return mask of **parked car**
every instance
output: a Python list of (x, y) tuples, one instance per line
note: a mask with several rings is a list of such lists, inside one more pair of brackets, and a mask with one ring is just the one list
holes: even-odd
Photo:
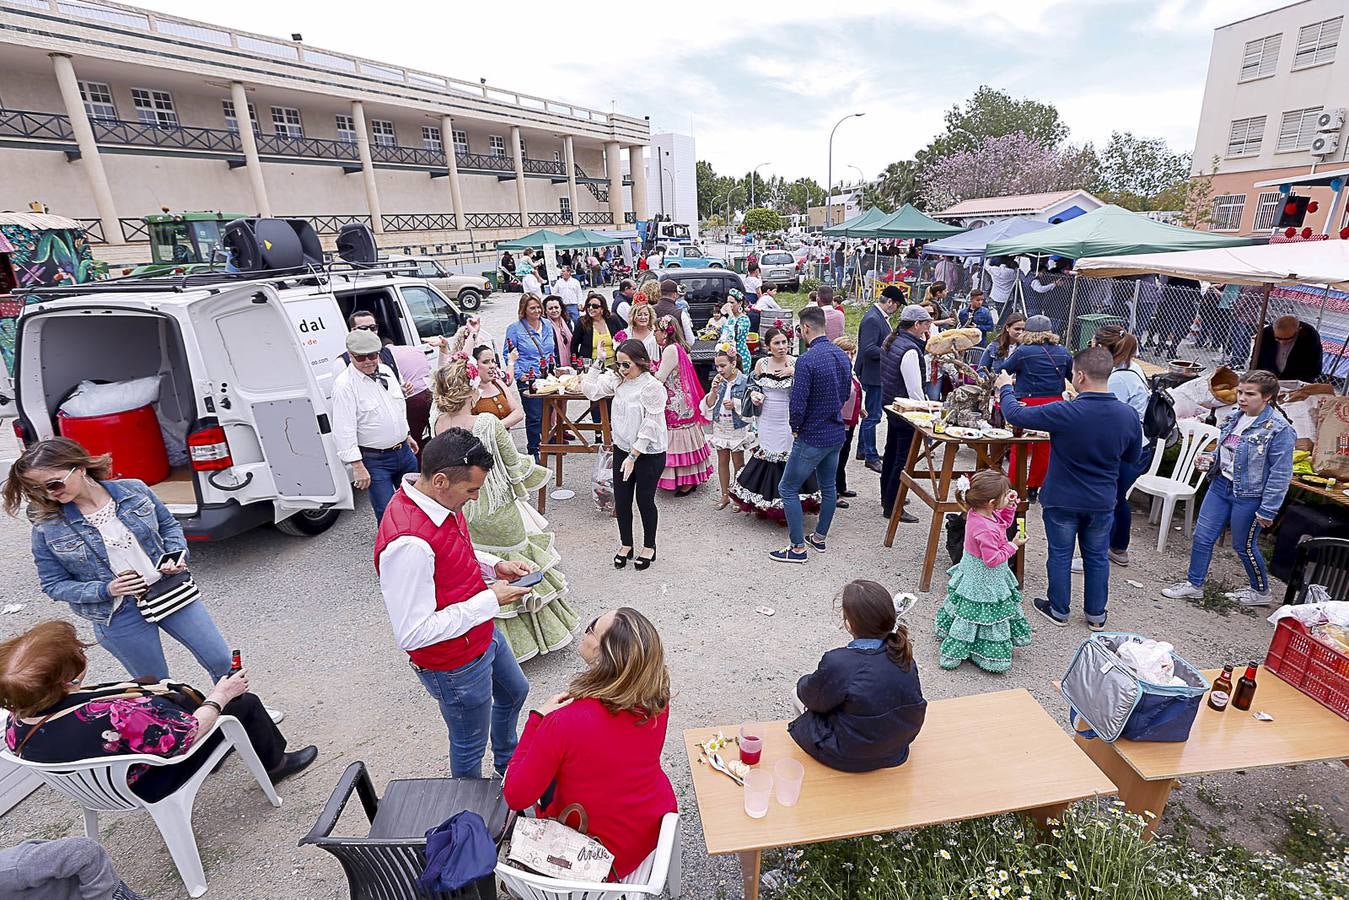
[(701, 248), (691, 245), (675, 245), (666, 247), (663, 259), (663, 266), (667, 268), (727, 268), (727, 263), (724, 258), (713, 256), (705, 252)]
[(799, 290), (801, 282), (800, 270), (796, 259), (792, 253), (780, 250), (767, 251), (759, 258), (760, 276), (764, 284), (796, 291)]
[(664, 280), (669, 278), (679, 284), (683, 298), (689, 303), (689, 315), (696, 331), (700, 331), (711, 317), (713, 310), (725, 304), (730, 288), (736, 288), (744, 293), (745, 287), (741, 276), (729, 269), (708, 267), (699, 269), (676, 267), (642, 273), (639, 284), (652, 279)]
[(406, 264), (408, 276), (426, 279), (443, 294), (455, 300), (460, 308), (471, 311), (478, 309), (484, 297), (491, 293), (491, 283), (479, 275), (458, 274), (448, 271), (432, 257), (391, 255), (388, 262), (401, 266)]

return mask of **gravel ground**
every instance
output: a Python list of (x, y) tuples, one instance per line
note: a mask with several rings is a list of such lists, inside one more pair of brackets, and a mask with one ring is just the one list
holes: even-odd
[[(374, 519), (364, 500), (323, 537), (297, 540), (264, 528), (223, 544), (194, 547), (193, 568), (226, 639), (241, 648), (258, 693), (289, 714), (282, 728), (295, 746), (313, 742), (321, 748), (318, 764), (280, 789), (285, 805), (271, 809), (238, 760), (230, 760), (199, 794), (194, 820), (210, 887), (214, 897), (321, 898), (348, 896), (337, 862), (320, 850), (298, 848), (343, 769), (354, 760), (365, 761), (380, 792), (389, 779), (445, 774), (447, 742), (440, 716), (393, 644), (371, 563)], [(698, 899), (739, 893), (735, 861), (706, 855), (680, 736), (683, 728), (787, 717), (793, 680), (813, 668), (822, 653), (845, 642), (832, 597), (852, 577), (874, 578), (897, 591), (915, 588), (926, 525), (903, 525), (893, 550), (883, 549), (877, 479), (854, 461), (849, 472), (859, 497), (836, 517), (828, 551), (801, 567), (773, 564), (764, 554), (786, 542), (783, 528), (713, 508), (706, 488), (686, 498), (661, 497), (660, 558), (647, 572), (611, 569), (617, 531), (589, 502), (591, 462), (573, 456), (563, 481), (578, 497), (547, 505), (583, 621), (614, 605), (634, 605), (651, 616), (664, 638), (675, 691), (664, 761), (684, 812), (685, 894)], [(1272, 631), (1262, 617), (1225, 616), (1159, 597), (1157, 590), (1184, 575), (1187, 541), (1177, 532), (1164, 555), (1154, 552), (1155, 530), (1136, 515), (1133, 566), (1112, 572), (1111, 627), (1170, 640), (1186, 658), (1201, 666), (1263, 658)], [(1224, 837), (1255, 848), (1268, 846), (1282, 834), (1267, 810), (1274, 802), (1303, 792), (1324, 805), (1342, 829), (1347, 826), (1345, 767), (1321, 764), (1229, 775), (1185, 784), (1173, 797), (1162, 827), (1226, 828)], [(942, 594), (924, 593), (909, 620), (927, 696), (934, 699), (1024, 686), (1062, 722), (1065, 708), (1052, 685), (1087, 632), (1081, 619), (1079, 584), (1072, 627), (1054, 629), (1032, 614), (1034, 644), (1017, 652), (1011, 673), (994, 677), (967, 665), (954, 672), (940, 671), (930, 622)], [(185, 894), (162, 842), (146, 816), (103, 815), (99, 836), (127, 881), (157, 899)], [(40, 593), (29, 554), (26, 523), (0, 518), (0, 565), (12, 574), (0, 589), (0, 600), (27, 605), (0, 620), (0, 634), (10, 636), (45, 618), (70, 614)], [(83, 833), (74, 804), (43, 787), (0, 821), (0, 845)], [(524, 664), (535, 700), (561, 690), (579, 664), (570, 647)], [(1034, 512), (1029, 520), (1027, 596), (1044, 591), (1043, 531)], [(205, 686), (203, 674), (181, 646), (165, 642), (174, 676)], [(484, 307), (484, 321), (499, 339), (515, 308), (514, 298), (499, 298)], [(1238, 582), (1241, 566), (1229, 548), (1215, 555), (1214, 576)], [(108, 679), (123, 675), (108, 653), (91, 651), (91, 678)], [(354, 835), (363, 821), (355, 803), (338, 828)], [(771, 619), (752, 611), (762, 603), (778, 610)]]

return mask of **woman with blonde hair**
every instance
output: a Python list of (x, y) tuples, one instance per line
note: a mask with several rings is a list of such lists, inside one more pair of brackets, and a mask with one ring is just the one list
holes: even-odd
[(511, 809), (522, 810), (538, 804), (541, 817), (554, 818), (575, 804), (583, 808), (588, 819), (588, 832), (614, 854), (612, 877), (623, 878), (635, 870), (656, 846), (664, 814), (678, 811), (674, 791), (661, 766), (661, 754), (667, 730), (671, 689), (660, 636), (650, 621), (636, 609), (623, 607), (600, 614), (587, 628), (577, 650), (587, 668), (574, 677), (566, 690), (531, 712), (506, 774), (503, 795)]
[(660, 363), (655, 375), (665, 386), (669, 397), (665, 413), (669, 436), (665, 465), (657, 486), (681, 496), (690, 493), (712, 476), (711, 452), (703, 427), (709, 423), (701, 408), (704, 393), (691, 361), (681, 325), (674, 316), (664, 316), (657, 322), (656, 339), (661, 348)]
[(615, 334), (615, 341), (619, 343), (629, 339), (639, 341), (645, 346), (648, 356), (652, 359), (659, 359), (661, 352), (655, 333), (657, 320), (654, 305), (647, 303), (634, 305), (630, 313), (628, 328)]
[(463, 514), (475, 547), (509, 561), (524, 561), (543, 573), (543, 579), (523, 599), (500, 608), (495, 620), (518, 662), (556, 650), (570, 642), (578, 618), (566, 600), (568, 581), (558, 568), (561, 559), (547, 521), (535, 509), (528, 498), (547, 483), (548, 471), (518, 452), (502, 420), (491, 412), (474, 412), (480, 399), (480, 367), (462, 354), (433, 374), (432, 390), (435, 401), (434, 434), (455, 426), (470, 431), (486, 447), (495, 460), (477, 497), (464, 505)]

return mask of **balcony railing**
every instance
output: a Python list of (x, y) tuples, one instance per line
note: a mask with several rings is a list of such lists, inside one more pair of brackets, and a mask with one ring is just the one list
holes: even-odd
[(612, 219), (610, 213), (603, 211), (582, 211), (578, 213), (578, 224), (582, 226), (597, 225), (607, 225), (612, 224)]
[(103, 232), (102, 221), (100, 218), (78, 218), (74, 219), (83, 229), (88, 243), (93, 244), (103, 244), (107, 242)]
[(526, 173), (565, 176), (565, 165), (560, 161), (527, 158), (523, 159), (523, 169)]
[(342, 226), (354, 222), (371, 226), (371, 217), (366, 214), (336, 214), (332, 215), (306, 216), (300, 215), (287, 216), (287, 218), (298, 218), (309, 222), (317, 234), (334, 236), (338, 234)]
[(211, 152), (241, 153), (242, 149), (238, 134), (229, 130), (183, 126), (165, 126), (125, 120), (92, 119), (91, 123), (96, 142), (101, 144), (156, 147)]
[(428, 167), (445, 167), (447, 162), (443, 151), (397, 145), (371, 143), (371, 156), (374, 161), (406, 165)]
[(73, 140), (73, 133), (67, 116), (53, 113), (17, 110), (0, 109), (0, 136), (39, 140), (68, 141)]
[(469, 213), (465, 215), (466, 228), (512, 228), (519, 227), (520, 223), (519, 213), (514, 212), (493, 212), (489, 213)]
[(464, 153), (466, 154), (456, 154), (456, 162), (459, 169), (482, 170), (496, 172), (514, 172), (513, 158), (505, 156), (497, 156), (486, 154)]
[(389, 232), (436, 231), (440, 230), (447, 231), (455, 230), (455, 216), (451, 213), (430, 213), (426, 214), (406, 214), (382, 215), (381, 220), (384, 230)]
[(355, 161), (360, 159), (356, 144), (352, 142), (306, 137), (296, 137), (279, 134), (256, 134), (256, 141), (260, 155), (326, 159), (344, 161)]
[(542, 212), (538, 213), (529, 213), (528, 217), (529, 225), (533, 227), (565, 226), (571, 224), (571, 217), (569, 213), (555, 212)]
[[(149, 235), (148, 226), (142, 218), (123, 217), (118, 220), (119, 229), (125, 242), (149, 241)], [(76, 218), (75, 220), (84, 230), (86, 238), (90, 244), (106, 244), (107, 242), (101, 218)]]

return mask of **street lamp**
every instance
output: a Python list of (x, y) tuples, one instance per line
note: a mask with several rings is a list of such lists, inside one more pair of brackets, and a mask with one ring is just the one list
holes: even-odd
[(750, 207), (755, 208), (755, 177), (756, 179), (758, 169), (770, 164), (766, 162), (756, 165), (751, 172), (750, 185)]
[(669, 174), (671, 187), (671, 204), (677, 212), (677, 197), (675, 193), (675, 181), (674, 176), (667, 167), (661, 166), (662, 174), (661, 182), (663, 195), (664, 176)]
[(859, 183), (861, 187), (861, 206), (864, 211), (866, 207), (865, 200), (865, 177), (863, 172), (857, 165), (849, 165), (848, 167), (856, 171), (859, 176)]
[(664, 194), (664, 179), (661, 173), (664, 168), (663, 163), (663, 158), (669, 156), (669, 151), (661, 148), (657, 148), (656, 161), (658, 180), (658, 187), (660, 192), (661, 212), (663, 217), (666, 213), (666, 208)]
[(844, 116), (835, 124), (831, 130), (828, 145), (828, 165), (826, 189), (827, 193), (826, 200), (826, 227), (832, 225), (832, 193), (833, 189), (832, 180), (832, 142), (837, 129), (846, 119), (864, 116), (865, 113), (858, 112)]

